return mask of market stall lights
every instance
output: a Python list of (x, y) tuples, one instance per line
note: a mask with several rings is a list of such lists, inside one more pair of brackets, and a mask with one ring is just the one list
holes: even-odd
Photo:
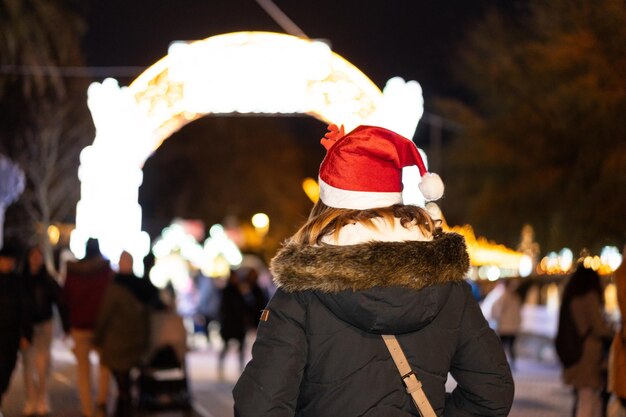
[(526, 277), (530, 275), (532, 273), (533, 269), (533, 262), (530, 256), (526, 255), (524, 255), (520, 258), (519, 263), (519, 275), (522, 277)]

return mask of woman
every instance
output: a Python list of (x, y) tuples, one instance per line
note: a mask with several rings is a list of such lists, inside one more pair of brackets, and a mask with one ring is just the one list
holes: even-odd
[[(440, 233), (427, 213), (420, 207), (402, 204), (402, 167), (417, 165), (422, 175), (421, 191), (429, 201), (441, 197), (443, 185), (435, 174), (428, 174), (415, 145), (407, 139), (382, 127), (360, 126), (347, 135), (332, 125), (331, 130), (321, 142), (329, 149), (320, 169), (320, 200), (314, 207), (306, 224), (288, 240), (272, 261), (271, 266), (278, 289), (262, 315), (253, 349), (253, 357), (234, 388), (235, 416), (333, 416), (418, 416), (418, 411), (407, 392), (381, 335), (396, 335), (412, 370), (423, 385), (423, 390), (436, 415), (449, 417), (473, 415), (507, 416), (513, 397), (513, 379), (499, 340), (485, 320), (464, 278), (469, 266), (465, 243), (460, 235)], [(449, 371), (459, 383), (452, 393), (445, 393), (445, 384)]]
[(26, 401), (23, 411), (23, 416), (30, 416), (34, 415), (43, 416), (50, 414), (47, 384), (49, 374), (53, 328), (52, 323), (54, 306), (59, 307), (61, 289), (58, 283), (48, 274), (43, 261), (43, 255), (39, 246), (34, 246), (29, 249), (27, 257), (27, 264), (24, 270), (22, 278), (27, 291), (31, 318), (33, 326), (33, 336), (32, 343), (21, 349), (24, 381), (26, 393)]
[(132, 272), (133, 257), (128, 253), (123, 251), (119, 260), (119, 272), (115, 275), (113, 283), (106, 290), (98, 316), (95, 329), (95, 344), (99, 349), (102, 363), (111, 370), (118, 388), (118, 396), (115, 417), (127, 417), (133, 414), (132, 404), (130, 372), (132, 368), (138, 366), (146, 353), (149, 341), (149, 305), (154, 294), (148, 281), (135, 277)]
[(504, 282), (504, 291), (500, 298), (493, 304), (491, 313), (493, 318), (496, 322), (496, 331), (499, 336), (503, 346), (509, 354), (511, 367), (515, 370), (516, 364), (516, 355), (515, 342), (519, 331), (521, 327), (522, 317), (521, 313), (523, 301), (517, 291), (517, 282), (507, 278)]
[(566, 324), (564, 320), (572, 320), (577, 333), (583, 337), (582, 346), (582, 352), (580, 358), (572, 364), (564, 365), (563, 376), (564, 383), (573, 387), (576, 393), (575, 417), (600, 417), (602, 413), (602, 392), (605, 382), (603, 375), (603, 364), (605, 357), (604, 351), (605, 341), (612, 337), (612, 330), (603, 318), (603, 292), (598, 273), (579, 264), (577, 269), (572, 275), (563, 292), (559, 323), (560, 331)]

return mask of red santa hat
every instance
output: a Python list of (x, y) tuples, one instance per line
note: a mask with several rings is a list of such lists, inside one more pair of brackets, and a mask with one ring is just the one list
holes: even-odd
[(360, 126), (344, 135), (343, 125), (340, 129), (335, 125), (330, 125), (329, 131), (320, 142), (327, 148), (327, 153), (320, 167), (319, 177), (320, 199), (328, 206), (336, 208), (356, 209), (360, 210), (388, 206), (402, 202), (402, 167), (417, 165), (421, 176), (420, 190), (427, 201), (437, 200), (443, 195), (444, 187), (438, 174), (429, 173), (415, 144), (410, 140), (394, 132), (384, 128), (371, 126)]

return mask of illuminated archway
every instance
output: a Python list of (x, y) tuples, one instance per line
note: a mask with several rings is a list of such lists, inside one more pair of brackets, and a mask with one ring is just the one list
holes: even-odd
[[(149, 252), (149, 237), (141, 228), (141, 208), (138, 203), (138, 190), (142, 180), (142, 167), (147, 158), (170, 136), (186, 124), (207, 114), (234, 113), (304, 113), (328, 123), (343, 124), (347, 131), (363, 123), (387, 127), (411, 139), (423, 112), (422, 88), (414, 81), (407, 82), (397, 77), (389, 80), (383, 92), (356, 67), (334, 52), (324, 43), (283, 34), (266, 32), (238, 32), (220, 35), (197, 41), (172, 43), (167, 55), (150, 67), (127, 87), (120, 87), (114, 78), (90, 85), (88, 92), (88, 103), (96, 129), (95, 141), (82, 151), (80, 158), (81, 199), (77, 205), (76, 228), (72, 234), (71, 249), (79, 258), (84, 252), (84, 244), (89, 236), (99, 238), (103, 252), (114, 260), (122, 250), (130, 251), (138, 261)], [(419, 174), (404, 182), (412, 183), (416, 191)]]

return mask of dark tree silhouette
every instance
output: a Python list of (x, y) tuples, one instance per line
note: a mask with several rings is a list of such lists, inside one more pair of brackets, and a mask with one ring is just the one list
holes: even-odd
[(7, 227), (24, 241), (38, 240), (43, 243), (47, 267), (53, 269), (51, 250), (46, 234), (49, 224), (57, 222), (73, 222), (73, 215), (79, 192), (77, 173), (80, 150), (93, 138), (93, 129), (86, 105), (86, 89), (89, 79), (64, 77), (60, 68), (82, 65), (81, 38), (85, 28), (78, 6), (80, 2), (68, 0), (0, 0), (0, 105), (0, 150), (18, 163), (26, 175), (26, 188), (21, 198), (7, 214)]
[(454, 64), (460, 81), (472, 97), (464, 102), (440, 99), (438, 109), (465, 126), (447, 152), (447, 196), (442, 205), (451, 223), (471, 222), (479, 233), (514, 247), (521, 225), (532, 224), (543, 251), (557, 250), (567, 245), (575, 251), (585, 247), (595, 249), (608, 243), (617, 244), (626, 238), (626, 126), (624, 120), (626, 101), (626, 5), (622, 0), (556, 0), (549, 2), (535, 2), (514, 14), (490, 13), (470, 31)]

